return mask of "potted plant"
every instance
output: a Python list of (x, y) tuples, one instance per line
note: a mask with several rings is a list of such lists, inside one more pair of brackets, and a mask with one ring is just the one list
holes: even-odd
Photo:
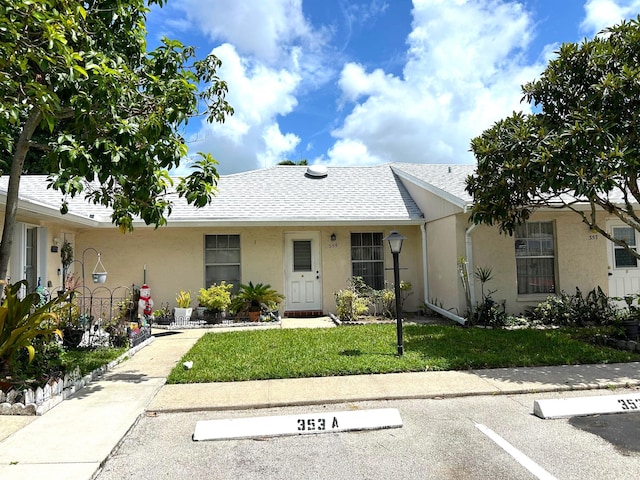
[(640, 306), (633, 305), (633, 301), (638, 297), (634, 295), (626, 295), (624, 299), (628, 307), (629, 315), (621, 320), (620, 324), (624, 332), (625, 337), (629, 340), (637, 341), (638, 337), (639, 331)]
[(207, 289), (201, 288), (198, 293), (197, 299), (199, 303), (205, 310), (205, 319), (213, 317), (215, 321), (220, 318), (229, 307), (231, 303), (231, 291), (233, 287), (233, 284), (227, 284), (224, 280), (219, 284), (213, 284)]
[(260, 317), (261, 310), (267, 313), (277, 309), (278, 304), (284, 300), (284, 296), (279, 293), (268, 284), (256, 283), (255, 285), (250, 281), (249, 284), (240, 284), (238, 293), (232, 298), (231, 305), (231, 310), (237, 315), (248, 314), (250, 321), (257, 321)]
[(176, 297), (176, 300), (178, 307), (174, 309), (174, 319), (176, 323), (181, 323), (190, 321), (193, 309), (190, 307), (191, 301), (191, 293), (188, 291), (180, 290)]
[(168, 302), (161, 304), (161, 308), (154, 311), (152, 315), (154, 323), (161, 325), (169, 325), (171, 322), (171, 310)]

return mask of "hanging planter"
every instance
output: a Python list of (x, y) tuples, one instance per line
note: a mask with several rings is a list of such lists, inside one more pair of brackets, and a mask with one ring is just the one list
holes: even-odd
[(96, 266), (93, 268), (92, 277), (94, 283), (105, 283), (107, 277), (107, 273), (101, 261), (101, 253), (97, 253), (98, 259)]

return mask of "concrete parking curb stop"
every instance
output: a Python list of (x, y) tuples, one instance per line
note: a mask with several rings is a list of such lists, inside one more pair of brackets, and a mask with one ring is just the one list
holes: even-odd
[[(0, 478), (27, 478), (44, 477), (49, 479), (84, 480), (93, 478), (114, 449), (144, 412), (162, 412), (259, 408), (278, 406), (341, 403), (366, 401), (525, 393), (640, 386), (639, 363), (604, 365), (590, 365), (441, 372), (419, 372), (398, 374), (370, 375), (207, 384), (165, 385), (167, 375), (206, 330), (186, 330), (158, 336), (153, 343), (41, 417), (0, 417)], [(331, 318), (283, 321), (277, 328), (302, 327), (333, 327)]]

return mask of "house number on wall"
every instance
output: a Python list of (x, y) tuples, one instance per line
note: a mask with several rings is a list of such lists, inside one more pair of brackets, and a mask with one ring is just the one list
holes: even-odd
[(590, 234), (588, 238), (591, 241), (597, 240), (598, 239), (598, 235), (596, 234)]

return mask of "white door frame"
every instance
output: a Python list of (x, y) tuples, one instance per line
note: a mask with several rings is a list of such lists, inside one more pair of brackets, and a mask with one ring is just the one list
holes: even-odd
[(14, 233), (10, 263), (10, 268), (9, 279), (10, 283), (15, 283), (26, 278), (27, 258), (27, 229), (35, 229), (34, 246), (34, 253), (35, 260), (33, 275), (35, 284), (28, 286), (31, 291), (35, 290), (37, 286), (37, 280), (40, 279), (43, 287), (46, 287), (47, 277), (47, 244), (48, 236), (46, 228), (31, 224), (20, 222), (16, 222)]
[[(640, 260), (635, 267), (631, 266), (616, 268), (614, 251), (616, 246), (612, 241), (608, 240), (607, 250), (608, 270), (609, 296), (614, 297), (623, 297), (627, 294), (636, 294), (640, 292)], [(632, 228), (623, 222), (611, 219), (606, 221), (606, 227), (608, 232), (613, 236), (613, 229), (619, 227)], [(636, 248), (640, 247), (640, 236), (634, 229), (636, 244)], [(621, 301), (619, 305), (627, 305)]]
[[(284, 249), (285, 301), (285, 311), (321, 311), (323, 298), (322, 291), (321, 248), (321, 235), (319, 231), (293, 231), (284, 233)], [(311, 241), (311, 263), (310, 270), (294, 271), (294, 258), (293, 247), (295, 241)]]

